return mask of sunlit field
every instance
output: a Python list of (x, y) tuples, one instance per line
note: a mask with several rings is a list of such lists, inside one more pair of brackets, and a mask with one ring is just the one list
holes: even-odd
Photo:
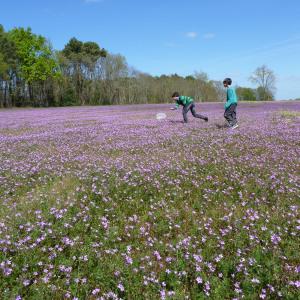
[[(284, 299), (298, 299), (300, 284), (300, 258), (299, 249), (300, 217), (299, 210), (300, 102), (242, 103), (237, 108), (239, 128), (233, 130), (222, 128), (224, 111), (222, 103), (196, 104), (197, 111), (210, 117), (207, 123), (189, 115), (189, 124), (183, 124), (181, 111), (169, 111), (170, 105), (149, 105), (0, 110), (0, 299)], [(156, 120), (155, 114), (164, 111), (168, 117), (163, 120)]]

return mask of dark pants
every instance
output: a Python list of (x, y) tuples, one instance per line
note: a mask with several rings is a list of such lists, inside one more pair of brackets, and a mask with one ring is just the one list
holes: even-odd
[(183, 112), (182, 110), (183, 114), (184, 122), (187, 123), (188, 121), (187, 114), (189, 110), (190, 110), (193, 116), (197, 118), (204, 119), (202, 120), (207, 120), (207, 117), (204, 116), (196, 113), (195, 106), (194, 102), (189, 104), (183, 107)]
[(237, 104), (232, 104), (225, 110), (224, 115), (225, 119), (228, 121), (229, 125), (230, 126), (234, 126), (237, 122), (236, 114), (236, 110)]

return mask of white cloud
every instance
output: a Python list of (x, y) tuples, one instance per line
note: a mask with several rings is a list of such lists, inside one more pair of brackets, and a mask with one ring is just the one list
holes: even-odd
[(197, 37), (198, 33), (197, 35), (197, 32), (187, 32), (186, 35), (186, 37), (191, 38), (193, 39)]
[(206, 39), (211, 39), (215, 38), (216, 35), (213, 33), (207, 33), (203, 35), (203, 38)]

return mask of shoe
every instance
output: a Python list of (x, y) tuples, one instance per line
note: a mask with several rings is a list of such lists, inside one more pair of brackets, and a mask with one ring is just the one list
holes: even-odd
[(235, 129), (240, 126), (237, 124), (236, 124), (234, 125), (230, 128)]

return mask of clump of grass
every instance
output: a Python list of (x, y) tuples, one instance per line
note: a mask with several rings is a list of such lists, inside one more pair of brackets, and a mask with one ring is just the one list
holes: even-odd
[(292, 119), (300, 117), (300, 111), (280, 111), (280, 113), (279, 113), (281, 117), (289, 119)]

